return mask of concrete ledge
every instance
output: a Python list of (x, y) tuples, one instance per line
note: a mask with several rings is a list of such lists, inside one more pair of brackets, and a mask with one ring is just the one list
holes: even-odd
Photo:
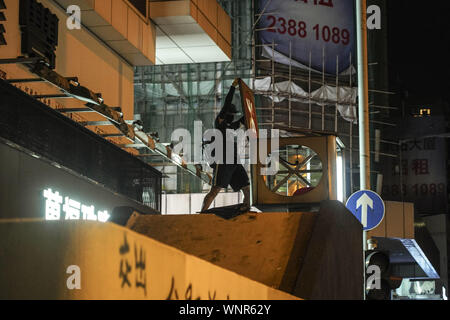
[(156, 60), (155, 53), (155, 47), (156, 35), (155, 26), (131, 4), (128, 1), (120, 0), (56, 0), (65, 9), (71, 5), (78, 5), (81, 10), (81, 18), (82, 24), (88, 28), (108, 45), (120, 54), (131, 64), (135, 66), (148, 65), (154, 65)]
[(286, 291), (290, 291), (293, 287), (299, 270), (304, 258), (309, 240), (311, 236), (316, 216), (312, 213), (265, 213), (261, 214), (246, 214), (230, 220), (225, 220), (214, 215), (156, 216), (133, 216), (126, 225), (133, 230), (227, 269), (271, 287)]

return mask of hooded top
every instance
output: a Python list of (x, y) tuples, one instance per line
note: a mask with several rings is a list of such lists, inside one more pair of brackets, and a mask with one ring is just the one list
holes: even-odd
[(231, 86), (225, 100), (223, 107), (218, 115), (215, 120), (215, 128), (219, 130), (222, 134), (224, 143), (223, 144), (223, 159), (222, 163), (226, 163), (226, 153), (227, 145), (233, 146), (234, 150), (234, 163), (237, 163), (237, 144), (234, 136), (227, 137), (226, 132), (227, 129), (233, 130), (237, 130), (244, 121), (244, 116), (237, 121), (233, 122), (234, 117), (234, 113), (237, 113), (237, 111), (232, 103), (232, 102), (236, 87)]

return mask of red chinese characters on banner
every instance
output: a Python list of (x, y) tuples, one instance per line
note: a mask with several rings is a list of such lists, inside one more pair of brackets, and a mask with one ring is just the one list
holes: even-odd
[(278, 1), (270, 0), (257, 0), (257, 8), (262, 15), (258, 23), (258, 37), (262, 45), (261, 55), (267, 58), (271, 58), (280, 63), (295, 66), (297, 62), (302, 65), (318, 71), (333, 74), (337, 72), (341, 73), (348, 69), (354, 62), (351, 58), (354, 50), (355, 40), (354, 22), (355, 18), (354, 9), (354, 0), (282, 0)]
[[(418, 158), (413, 158), (412, 160), (404, 159), (401, 161), (401, 165), (398, 163), (393, 163), (392, 174), (394, 176), (399, 176), (401, 171), (401, 175), (406, 176), (410, 175), (413, 176), (418, 176), (431, 175), (431, 170), (430, 159)], [(426, 138), (421, 140), (415, 139), (405, 143), (401, 144), (401, 151), (404, 155), (408, 152), (420, 152), (425, 151), (430, 152), (436, 150), (436, 138)], [(398, 152), (400, 150), (393, 149), (394, 152)]]
[(428, 175), (430, 174), (429, 167), (429, 163), (428, 159), (416, 159), (412, 161), (412, 169), (416, 176), (419, 175)]
[(409, 185), (405, 184), (383, 185), (382, 190), (382, 194), (385, 196), (393, 196), (395, 197), (401, 195), (406, 198), (417, 197), (425, 197), (432, 196), (430, 197), (444, 196), (446, 192), (446, 185), (443, 183), (435, 184), (437, 183), (424, 183), (420, 184)]
[(315, 5), (320, 5), (329, 7), (333, 7), (333, 0), (295, 0), (298, 1), (306, 3), (304, 4), (313, 3)]
[[(429, 160), (427, 159), (413, 159), (410, 163), (409, 160), (402, 160), (401, 165), (400, 167), (397, 163), (394, 163), (394, 166), (392, 172), (392, 176), (396, 176), (400, 175), (400, 169), (401, 171), (401, 175), (406, 176), (410, 173), (410, 169), (411, 169), (412, 175), (417, 176), (426, 175), (430, 175), (430, 169)], [(411, 166), (408, 165), (411, 164)]]

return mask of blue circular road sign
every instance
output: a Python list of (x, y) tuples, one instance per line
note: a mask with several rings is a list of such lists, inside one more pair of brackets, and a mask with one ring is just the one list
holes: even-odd
[(363, 190), (355, 193), (349, 198), (346, 204), (347, 209), (360, 221), (363, 226), (363, 231), (368, 231), (374, 229), (381, 223), (384, 218), (385, 214), (385, 206), (383, 201), (380, 196), (376, 193), (372, 191), (367, 190)]

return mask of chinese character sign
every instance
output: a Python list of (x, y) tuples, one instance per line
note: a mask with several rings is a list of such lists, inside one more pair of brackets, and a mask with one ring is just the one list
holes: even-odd
[(45, 199), (46, 199), (45, 206), (45, 214), (46, 220), (60, 220), (61, 218), (61, 212), (62, 196), (59, 195), (59, 192), (53, 192), (51, 188), (46, 190), (45, 189), (43, 194)]
[(383, 180), (382, 195), (386, 200), (411, 202), (415, 204), (416, 211), (420, 214), (438, 214), (447, 212), (447, 185), (446, 152), (446, 140), (437, 135), (445, 130), (445, 120), (438, 118), (425, 120), (420, 118), (405, 121), (406, 131), (405, 136), (411, 137), (403, 140), (400, 146), (392, 145), (388, 152), (392, 154), (398, 155), (397, 158), (386, 159), (383, 163)]
[(43, 196), (45, 199), (45, 220), (84, 220), (106, 222), (110, 217), (108, 211), (104, 210), (100, 210), (96, 211), (94, 206), (84, 204), (68, 196), (62, 196), (58, 191), (54, 191), (50, 188), (43, 191)]
[[(303, 66), (309, 66), (310, 55), (311, 51), (311, 68), (320, 71), (325, 69), (325, 73), (331, 74), (342, 73), (350, 67), (350, 56), (353, 50), (355, 41), (354, 20), (354, 0), (287, 0), (281, 1), (259, 0), (259, 13), (263, 13), (258, 25), (260, 41), (268, 46), (263, 46), (263, 55), (270, 58), (274, 56), (276, 61), (284, 64), (297, 63)], [(275, 44), (275, 52), (272, 52), (271, 44)], [(336, 66), (339, 59), (338, 69)]]

